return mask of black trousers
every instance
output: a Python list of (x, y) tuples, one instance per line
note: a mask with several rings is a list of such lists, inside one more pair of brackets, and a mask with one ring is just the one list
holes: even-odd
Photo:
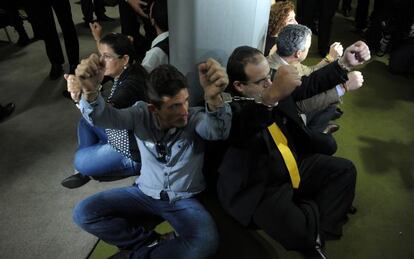
[(397, 74), (414, 73), (414, 38), (412, 38), (405, 41), (399, 45), (390, 53), (389, 68), (391, 72)]
[(297, 0), (297, 18), (299, 23), (305, 25), (310, 28), (312, 28), (315, 19), (319, 20), (318, 25), (318, 49), (321, 55), (325, 55), (329, 52), (330, 40), (332, 24), (332, 20), (338, 6), (340, 0)]
[[(119, 1), (119, 9), (121, 25), (121, 33), (127, 35), (134, 37), (134, 46), (139, 60), (142, 60), (145, 55), (146, 51), (150, 49), (152, 41), (156, 36), (155, 28), (150, 23), (149, 19), (144, 18), (140, 19), (137, 13), (131, 8), (129, 4), (124, 1)], [(145, 37), (138, 32), (142, 22), (143, 23), (145, 32)]]
[(279, 242), (288, 250), (293, 250), (304, 251), (314, 247), (317, 233), (321, 234), (322, 237), (328, 235), (340, 238), (342, 234), (342, 227), (347, 219), (347, 213), (353, 202), (356, 182), (356, 170), (352, 162), (346, 159), (318, 154), (314, 154), (300, 161), (299, 168), (301, 178), (300, 187), (296, 190), (293, 189), (288, 175), (285, 183), (269, 186), (264, 198), (258, 206), (253, 216), (254, 223)]
[(105, 8), (104, 1), (102, 0), (81, 0), (81, 7), (82, 13), (86, 22), (89, 22), (93, 20), (93, 14), (95, 11), (97, 18), (102, 17), (105, 15)]
[(48, 58), (52, 64), (64, 64), (64, 58), (53, 14), (53, 10), (56, 15), (63, 34), (67, 57), (70, 64), (75, 65), (79, 63), (79, 42), (75, 26), (72, 17), (71, 8), (69, 0), (44, 0), (42, 1), (26, 1), (29, 6), (27, 6), (33, 10), (34, 17), (33, 18), (36, 28), (38, 28), (41, 37), (44, 41)]

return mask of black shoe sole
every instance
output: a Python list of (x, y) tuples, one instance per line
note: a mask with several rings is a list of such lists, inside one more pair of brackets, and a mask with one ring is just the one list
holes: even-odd
[(67, 188), (71, 189), (78, 188), (84, 185), (90, 181), (90, 177), (76, 178), (72, 176), (65, 179), (61, 182), (61, 185)]

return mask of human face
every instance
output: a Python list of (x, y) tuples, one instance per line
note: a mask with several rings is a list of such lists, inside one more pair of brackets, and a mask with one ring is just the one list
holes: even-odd
[(181, 89), (176, 95), (172, 97), (164, 96), (162, 98), (162, 103), (160, 108), (155, 108), (154, 112), (158, 118), (161, 129), (180, 128), (185, 127), (188, 122), (188, 115), (189, 101), (188, 103), (189, 95), (187, 89)]
[(285, 21), (285, 26), (291, 24), (298, 24), (298, 23), (295, 18), (296, 15), (294, 11), (292, 11), (294, 10), (290, 11)]
[(118, 55), (114, 51), (109, 45), (105, 44), (99, 44), (99, 50), (101, 58), (105, 63), (105, 75), (108, 76), (115, 78), (119, 77), (122, 72), (123, 72), (124, 66), (128, 64), (128, 60), (129, 58), (127, 55), (123, 56)]
[(248, 97), (256, 98), (256, 97), (260, 96), (263, 90), (271, 85), (270, 70), (269, 64), (266, 59), (263, 55), (258, 55), (259, 63), (249, 63), (245, 66), (244, 70), (248, 81), (235, 81), (238, 85), (237, 89), (240, 91), (243, 96)]
[(304, 61), (306, 58), (308, 54), (311, 44), (311, 35), (308, 35), (306, 39), (305, 48), (304, 50), (299, 51), (299, 58), (298, 56), (299, 62), (300, 62)]

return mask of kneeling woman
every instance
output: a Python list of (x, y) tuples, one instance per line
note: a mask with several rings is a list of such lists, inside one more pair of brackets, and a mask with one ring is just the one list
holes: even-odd
[[(63, 186), (69, 188), (77, 188), (87, 183), (91, 178), (103, 181), (118, 179), (134, 175), (138, 175), (141, 167), (139, 150), (134, 136), (132, 132), (125, 130), (104, 129), (90, 125), (82, 116), (78, 125), (78, 148), (74, 160), (75, 174), (68, 177), (61, 182)], [(102, 60), (105, 64), (105, 76), (113, 77), (114, 81), (110, 94), (106, 101), (119, 109), (131, 106), (136, 102), (140, 100), (146, 100), (146, 92), (145, 81), (148, 75), (145, 69), (138, 63), (136, 63), (136, 55), (132, 44), (130, 40), (127, 36), (117, 33), (110, 33), (102, 38), (99, 42), (98, 46), (100, 55)], [(79, 80), (73, 75), (65, 75), (69, 87), (79, 87)], [(80, 96), (72, 96), (75, 102), (79, 100)]]

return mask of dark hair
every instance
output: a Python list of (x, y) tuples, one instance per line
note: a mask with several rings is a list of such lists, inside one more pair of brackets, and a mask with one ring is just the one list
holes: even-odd
[(168, 31), (168, 9), (167, 0), (155, 0), (153, 4), (150, 12), (150, 16), (154, 19), (156, 24), (163, 32)]
[(245, 66), (249, 63), (257, 64), (259, 61), (259, 55), (264, 57), (262, 52), (255, 48), (248, 46), (240, 46), (235, 49), (230, 56), (228, 60), (227, 67), (227, 72), (229, 79), (229, 85), (226, 90), (231, 93), (236, 94), (237, 92), (234, 88), (233, 81), (247, 81), (248, 79), (245, 73)]
[(299, 50), (304, 50), (306, 46), (306, 41), (307, 37), (312, 35), (311, 30), (307, 27), (303, 25), (295, 24), (291, 24), (284, 27), (280, 32), (276, 41), (277, 49), (276, 51), (279, 56), (284, 57), (288, 57), (292, 55)]
[(133, 64), (137, 59), (136, 53), (133, 45), (130, 39), (125, 35), (118, 33), (109, 33), (100, 39), (99, 43), (101, 44), (105, 44), (112, 48), (115, 53), (120, 56), (128, 55), (129, 57), (129, 64)]
[(147, 85), (148, 89), (147, 90), (149, 102), (153, 104), (158, 108), (160, 108), (162, 104), (162, 97), (166, 96), (171, 97), (175, 96), (177, 93), (183, 89), (187, 89), (188, 85), (187, 81), (184, 75), (173, 66), (171, 65), (165, 64), (157, 67), (150, 73), (149, 78)]

